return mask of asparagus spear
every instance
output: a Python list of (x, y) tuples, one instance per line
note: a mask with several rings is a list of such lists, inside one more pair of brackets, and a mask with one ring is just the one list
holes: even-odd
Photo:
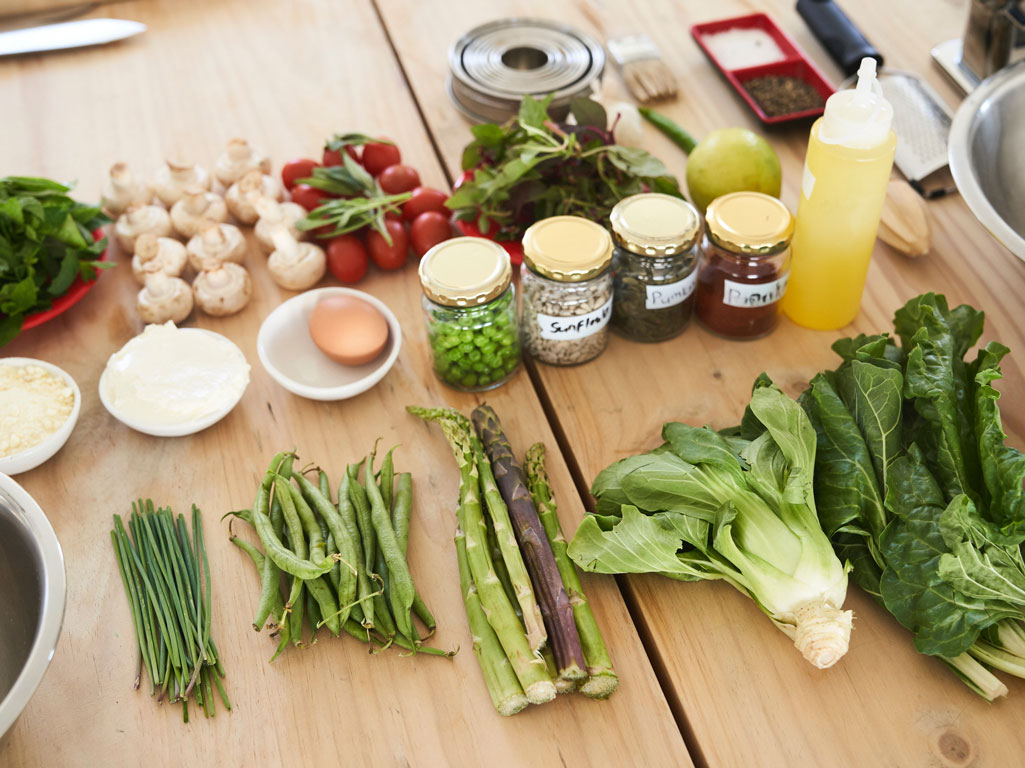
[[(517, 603), (531, 649), (536, 652), (542, 647), (547, 639), (547, 634), (528, 571), (514, 534), (508, 508), (498, 486), (480, 440), (471, 436), (474, 457), (480, 476), (485, 503), (492, 525), (492, 529), (501, 554), (501, 560)], [(498, 560), (494, 559), (496, 570), (500, 572)]]
[(568, 595), (561, 578), (551, 547), (545, 534), (527, 487), (523, 470), (517, 462), (496, 414), (488, 405), (482, 405), (474, 409), (471, 418), (490, 460), (501, 494), (507, 505), (514, 529), (536, 593), (548, 632), (559, 675), (563, 680), (581, 680), (588, 676), (586, 664)]
[(545, 448), (543, 443), (536, 443), (528, 449), (525, 459), (525, 465), (530, 491), (546, 535), (549, 541), (564, 585), (568, 594), (586, 663), (589, 677), (579, 688), (583, 694), (594, 698), (606, 698), (617, 688), (618, 680), (596, 621), (585, 595), (575, 566), (567, 554), (567, 545), (560, 527), (555, 504), (545, 466)]
[(463, 415), (450, 409), (426, 409), (409, 406), (407, 411), (426, 420), (438, 422), (451, 446), (461, 472), (459, 526), (465, 532), (467, 557), (470, 569), (485, 615), (498, 638), (529, 702), (538, 704), (555, 699), (556, 691), (543, 660), (532, 653), (520, 622), (497, 577), (487, 548), (478, 474), (471, 443), (472, 427)]
[(516, 714), (528, 705), (528, 701), (505, 653), (483, 610), (477, 590), (471, 577), (466, 549), (465, 533), (457, 527), (455, 539), (460, 577), (460, 583), (472, 639), (472, 646), (479, 663), (495, 709), (504, 716)]

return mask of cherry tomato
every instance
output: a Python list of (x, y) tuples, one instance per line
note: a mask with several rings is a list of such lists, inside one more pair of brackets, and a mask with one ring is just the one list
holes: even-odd
[(399, 221), (402, 221), (402, 215), (401, 210), (392, 210), (390, 209), (385, 211), (384, 215), (387, 219)]
[(402, 205), (403, 216), (406, 221), (412, 221), (425, 211), (436, 211), (444, 213), (449, 213), (444, 204), (448, 197), (444, 192), (429, 187), (418, 187), (412, 190), (412, 198)]
[(371, 258), (377, 267), (384, 270), (395, 270), (400, 268), (405, 264), (409, 245), (409, 236), (403, 223), (392, 219), (385, 219), (385, 226), (392, 239), (392, 245), (388, 245), (383, 236), (377, 231), (372, 229), (367, 233), (366, 242)]
[(378, 178), (379, 183), (383, 191), (389, 194), (397, 194), (413, 190), (421, 184), (418, 172), (410, 166), (398, 164), (387, 167)]
[(290, 190), (294, 188), (298, 179), (308, 178), (312, 176), (314, 167), (315, 168), (320, 166), (315, 160), (305, 158), (301, 159), (294, 159), (286, 163), (283, 167), (281, 172), (282, 180), (286, 189)]
[(401, 162), (401, 154), (397, 146), (393, 144), (375, 143), (369, 143), (363, 146), (362, 162), (367, 171), (376, 177), (390, 166), (395, 165)]
[(439, 243), (451, 238), (452, 234), (449, 218), (446, 214), (436, 211), (426, 211), (418, 216), (412, 223), (410, 229), (410, 238), (413, 249), (417, 256), (422, 258), (428, 250)]
[(291, 199), (303, 207), (308, 211), (311, 211), (320, 205), (325, 201), (332, 198), (330, 194), (322, 190), (303, 184), (298, 184), (291, 189)]
[(342, 283), (356, 283), (364, 277), (367, 271), (369, 262), (367, 250), (363, 243), (357, 235), (351, 233), (339, 236), (328, 241), (326, 248), (327, 264), (332, 275)]

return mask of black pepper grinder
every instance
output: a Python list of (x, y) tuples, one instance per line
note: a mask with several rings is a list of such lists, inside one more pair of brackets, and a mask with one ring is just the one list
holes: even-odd
[(843, 11), (833, 0), (797, 0), (796, 9), (815, 36), (848, 77), (855, 74), (863, 57), (874, 58), (881, 68), (884, 58), (868, 41)]

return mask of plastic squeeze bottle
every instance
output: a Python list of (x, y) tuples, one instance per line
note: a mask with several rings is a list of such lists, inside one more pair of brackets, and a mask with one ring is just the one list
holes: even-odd
[(792, 265), (781, 308), (794, 322), (806, 327), (825, 330), (842, 328), (854, 320), (858, 312), (896, 149), (896, 137), (891, 128), (893, 108), (885, 99), (876, 78), (876, 60), (867, 57), (861, 60), (856, 88), (834, 93), (826, 102), (824, 113), (812, 126), (803, 174), (792, 249)]

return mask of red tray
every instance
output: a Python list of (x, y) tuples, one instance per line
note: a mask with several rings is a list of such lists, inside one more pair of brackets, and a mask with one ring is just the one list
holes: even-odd
[[(40, 325), (61, 314), (82, 299), (95, 283), (95, 279), (87, 282), (81, 280), (81, 278), (76, 278), (66, 293), (54, 299), (50, 309), (30, 314), (25, 317), (22, 324), (22, 330), (27, 330)], [(94, 243), (104, 237), (103, 229), (98, 229), (93, 232)], [(107, 261), (109, 247), (102, 252), (96, 261)]]
[[(744, 88), (743, 84), (756, 77), (776, 75), (795, 77), (808, 83), (826, 100), (835, 91), (829, 82), (793, 41), (765, 13), (754, 13), (748, 15), (693, 25), (690, 31), (698, 45), (763, 123), (775, 124), (822, 115), (823, 107), (816, 108), (774, 116), (767, 115)], [(760, 29), (769, 34), (784, 54), (783, 60), (758, 66), (733, 69), (726, 68), (714, 55), (704, 39), (708, 36), (732, 29)]]

